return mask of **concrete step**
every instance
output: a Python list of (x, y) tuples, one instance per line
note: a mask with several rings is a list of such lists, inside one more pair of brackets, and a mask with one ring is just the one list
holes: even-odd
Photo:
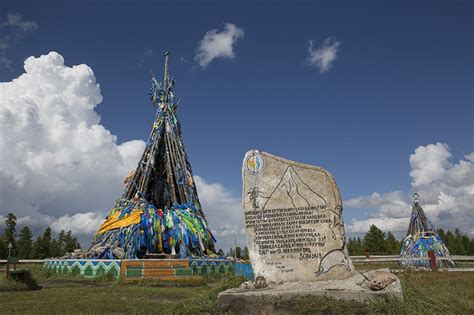
[(189, 260), (183, 259), (182, 260), (178, 259), (171, 259), (167, 260), (163, 259), (158, 259), (160, 260), (123, 260), (122, 262), (122, 266), (128, 266), (150, 268), (158, 268), (171, 267), (184, 268), (189, 267)]
[(175, 275), (175, 271), (172, 269), (144, 269), (143, 273), (144, 277), (148, 278), (149, 277), (167, 275)]
[(194, 275), (190, 276), (162, 275), (158, 275), (160, 276), (149, 276), (145, 277), (137, 276), (128, 276), (124, 278), (125, 283), (126, 282), (132, 282), (141, 281), (149, 279), (162, 281), (171, 282), (178, 282), (191, 283), (198, 282), (203, 280), (203, 277)]

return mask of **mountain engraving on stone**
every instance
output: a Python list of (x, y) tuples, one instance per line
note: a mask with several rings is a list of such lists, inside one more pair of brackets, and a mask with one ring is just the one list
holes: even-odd
[(263, 206), (262, 209), (288, 208), (305, 207), (315, 207), (328, 204), (324, 197), (312, 190), (310, 186), (303, 181), (301, 177), (293, 167), (289, 166), (286, 170), (277, 186), (272, 192)]

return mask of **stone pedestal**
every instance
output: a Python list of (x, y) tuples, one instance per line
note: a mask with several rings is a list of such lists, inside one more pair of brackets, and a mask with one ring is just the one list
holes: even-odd
[(309, 282), (292, 282), (268, 284), (266, 288), (256, 289), (236, 288), (230, 289), (219, 294), (218, 299), (218, 305), (223, 312), (227, 312), (231, 314), (294, 314), (292, 302), (299, 297), (316, 296), (324, 296), (344, 300), (355, 300), (361, 302), (377, 300), (389, 296), (401, 299), (403, 298), (400, 282), (398, 278), (394, 277), (392, 282), (382, 289), (375, 291), (370, 288), (378, 285), (374, 281), (382, 275), (390, 275), (389, 270), (382, 270), (370, 271), (363, 274), (358, 273), (351, 277), (345, 279), (333, 280), (324, 280)]

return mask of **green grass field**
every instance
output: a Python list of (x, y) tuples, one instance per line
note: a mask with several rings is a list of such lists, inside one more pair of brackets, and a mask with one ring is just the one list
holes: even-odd
[[(151, 281), (133, 284), (126, 284), (107, 278), (88, 280), (78, 276), (66, 276), (50, 274), (38, 266), (28, 266), (44, 289), (37, 291), (26, 291), (24, 285), (6, 281), (2, 274), (0, 278), (0, 314), (16, 313), (21, 314), (90, 314), (94, 313), (137, 314), (174, 314), (219, 313), (216, 303), (217, 294), (230, 287), (236, 286), (244, 279), (235, 277), (209, 278), (201, 283), (190, 286), (178, 286)], [(389, 299), (375, 303), (343, 302), (325, 298), (301, 298), (286, 306), (301, 314), (468, 314), (474, 314), (474, 273), (456, 272), (405, 272), (398, 275), (401, 280), (404, 292), (404, 301)]]

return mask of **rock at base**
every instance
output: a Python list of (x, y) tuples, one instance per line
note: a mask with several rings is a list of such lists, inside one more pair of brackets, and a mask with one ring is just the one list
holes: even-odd
[[(311, 282), (290, 282), (278, 284), (270, 284), (262, 289), (246, 289), (244, 285), (240, 288), (234, 288), (220, 293), (218, 297), (218, 305), (223, 312), (228, 312), (231, 314), (292, 314), (291, 301), (300, 297), (311, 296), (324, 296), (344, 300), (355, 300), (361, 302), (376, 300), (389, 296), (394, 298), (403, 299), (403, 297), (400, 280), (387, 269), (370, 271), (358, 274), (346, 279), (317, 281)], [(383, 289), (373, 288), (374, 279), (379, 280), (382, 278), (390, 278), (390, 281), (385, 280), (386, 285)]]

